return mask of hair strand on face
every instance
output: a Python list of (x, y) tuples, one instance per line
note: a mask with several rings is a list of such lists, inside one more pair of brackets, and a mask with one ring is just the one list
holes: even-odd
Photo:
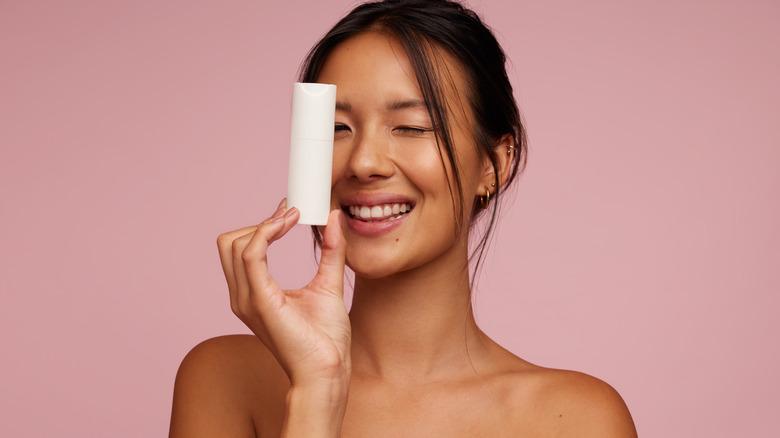
[[(495, 193), (491, 193), (492, 206), (483, 233), (475, 242), (469, 258), (473, 268), (472, 282), (481, 265), (497, 219), (501, 196), (510, 186), (525, 166), (527, 154), (526, 134), (506, 71), (506, 56), (492, 32), (473, 11), (454, 1), (446, 0), (389, 0), (366, 3), (358, 6), (336, 24), (311, 50), (302, 65), (299, 76), (300, 82), (316, 82), (324, 63), (337, 45), (364, 32), (384, 33), (400, 42), (409, 59), (436, 133), (440, 156), (444, 169), (452, 172), (447, 178), (452, 201), (456, 231), (467, 225), (471, 230), (487, 210), (482, 209), (476, 197), (471, 200), (470, 224), (466, 225), (468, 215), (464, 215), (466, 203), (460, 169), (452, 138), (451, 104), (445, 96), (449, 87), (466, 95), (473, 118), (470, 128), (475, 144), (481, 156), (490, 162), (494, 170)], [(507, 135), (511, 136), (514, 149), (509, 161), (506, 181), (502, 185), (499, 179), (500, 164), (496, 154), (502, 138)], [(449, 69), (455, 67), (465, 77), (467, 90), (456, 90)], [(321, 236), (314, 226), (315, 247), (321, 246)], [(444, 53), (458, 64), (451, 67), (444, 59)]]

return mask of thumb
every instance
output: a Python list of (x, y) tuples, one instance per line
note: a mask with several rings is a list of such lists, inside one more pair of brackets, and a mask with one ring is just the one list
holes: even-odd
[(342, 212), (339, 210), (335, 210), (330, 213), (328, 222), (323, 232), (321, 261), (319, 265), (317, 277), (319, 286), (339, 296), (343, 296), (343, 279), (345, 263), (346, 249), (346, 242), (344, 238), (341, 226), (341, 219)]

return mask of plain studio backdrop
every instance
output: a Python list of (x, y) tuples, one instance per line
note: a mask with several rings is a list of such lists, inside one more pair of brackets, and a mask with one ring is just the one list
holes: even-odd
[[(780, 208), (780, 47), (779, 3), (767, 1), (572, 1), (472, 0), (471, 4), (496, 31), (511, 60), (510, 73), (527, 126), (531, 145), (528, 168), (506, 205), (474, 297), (478, 320), (489, 335), (518, 355), (540, 365), (584, 371), (610, 382), (627, 401), (642, 437), (776, 437), (779, 402)], [(312, 44), (353, 5), (350, 1), (255, 1), (1, 0), (0, 5), (0, 289), (0, 435), (10, 437), (68, 436), (163, 437), (167, 432), (174, 375), (184, 354), (202, 339), (224, 334), (249, 332), (231, 313), (214, 240), (219, 233), (264, 220), (285, 194), (291, 90), (299, 63)], [(316, 268), (308, 227), (301, 226), (272, 248), (271, 270), (283, 286), (296, 287), (308, 282)]]

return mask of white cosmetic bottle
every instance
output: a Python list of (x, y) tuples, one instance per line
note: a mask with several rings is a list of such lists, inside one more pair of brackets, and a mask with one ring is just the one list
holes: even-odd
[(336, 85), (312, 83), (295, 83), (293, 93), (290, 157), (289, 162), (287, 208), (297, 207), (300, 212), (299, 224), (316, 225), (326, 225), (330, 211), (330, 199), (335, 113)]

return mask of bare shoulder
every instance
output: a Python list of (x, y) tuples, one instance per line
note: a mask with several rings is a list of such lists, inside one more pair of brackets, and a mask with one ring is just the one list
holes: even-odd
[(547, 406), (553, 414), (557, 412), (561, 430), (563, 436), (594, 437), (636, 437), (635, 427), (629, 411), (623, 399), (614, 388), (605, 382), (592, 376), (579, 372), (547, 369), (543, 385), (545, 394), (543, 398), (547, 401)]
[[(544, 436), (569, 437), (602, 437), (628, 438), (637, 436), (633, 421), (625, 402), (615, 389), (603, 381), (592, 376), (579, 372), (546, 368), (530, 365), (517, 372), (513, 373), (511, 379), (516, 382), (513, 398), (526, 413), (533, 414), (539, 421), (537, 425)], [(527, 405), (529, 400), (533, 400), (532, 406)]]
[(174, 389), (170, 436), (204, 437), (211, 436), (255, 436), (257, 423), (264, 417), (278, 418), (280, 411), (284, 409), (284, 398), (289, 384), (285, 375), (271, 354), (256, 337), (248, 335), (234, 335), (209, 339), (195, 346), (184, 358), (177, 373)]

